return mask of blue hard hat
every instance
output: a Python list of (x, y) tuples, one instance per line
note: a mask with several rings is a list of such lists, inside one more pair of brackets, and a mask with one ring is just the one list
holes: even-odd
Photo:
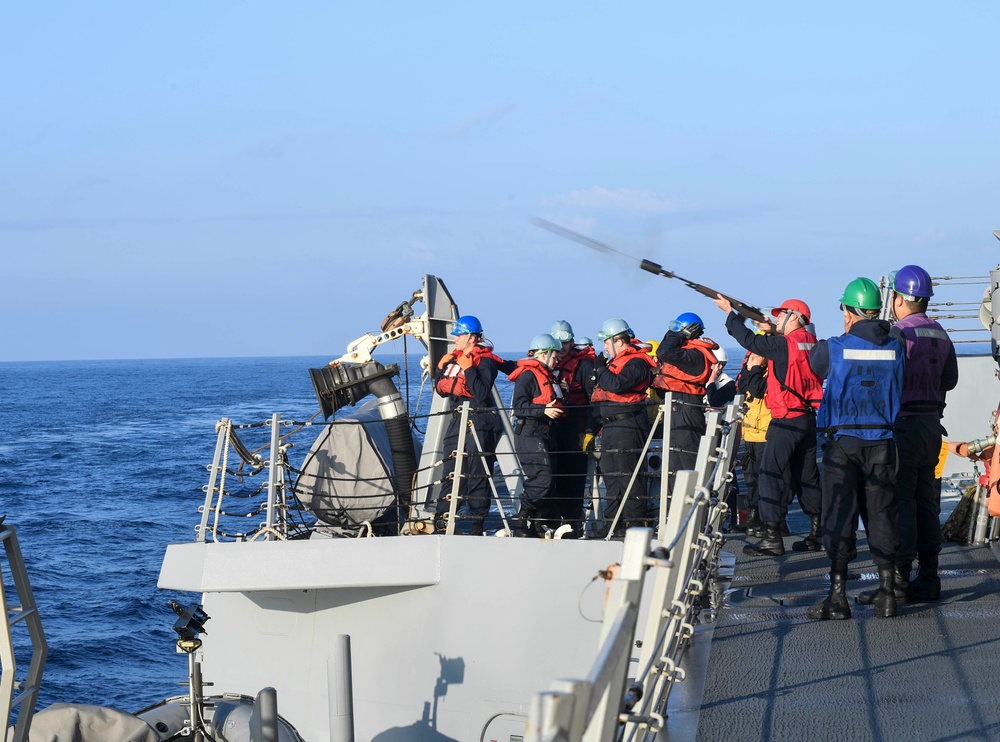
[(690, 312), (686, 312), (678, 316), (674, 321), (670, 323), (669, 330), (673, 332), (679, 332), (689, 325), (696, 324), (704, 328), (704, 324), (702, 320), (697, 314)]
[(915, 265), (907, 265), (897, 271), (892, 280), (893, 291), (910, 299), (926, 299), (933, 296), (932, 279), (925, 269)]
[(550, 335), (560, 342), (567, 342), (574, 339), (574, 334), (570, 323), (564, 320), (554, 322), (550, 330)]
[(483, 329), (480, 321), (477, 317), (470, 315), (465, 315), (458, 318), (454, 323), (450, 334), (453, 336), (458, 336), (470, 334), (483, 334)]

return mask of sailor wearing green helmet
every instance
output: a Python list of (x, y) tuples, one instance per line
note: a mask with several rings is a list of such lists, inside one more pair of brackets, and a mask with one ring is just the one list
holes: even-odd
[(821, 620), (850, 618), (851, 610), (845, 592), (848, 563), (857, 556), (856, 541), (858, 516), (864, 513), (870, 551), (879, 573), (879, 586), (871, 601), (877, 617), (893, 617), (897, 612), (894, 579), (896, 551), (898, 544), (898, 514), (894, 490), (897, 455), (892, 431), (900, 406), (903, 384), (904, 352), (902, 344), (891, 336), (888, 322), (878, 319), (882, 304), (879, 287), (868, 278), (859, 277), (848, 283), (840, 300), (845, 333), (815, 345), (809, 360), (814, 372), (827, 381), (817, 419), (817, 428), (828, 434), (822, 464), (822, 540), (831, 563), (829, 596), (806, 611), (809, 618)]

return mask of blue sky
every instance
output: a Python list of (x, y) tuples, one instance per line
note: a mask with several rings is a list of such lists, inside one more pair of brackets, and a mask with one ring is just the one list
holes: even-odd
[(0, 5), (0, 96), (0, 250), (5, 278), (0, 307), (8, 322), (0, 360), (341, 354), (347, 342), (373, 329), (431, 273), (444, 277), (463, 313), (478, 314), (498, 349), (519, 350), (557, 318), (594, 337), (604, 318), (623, 316), (641, 337), (658, 337), (677, 313), (696, 311), (716, 338), (724, 336), (721, 311), (689, 289), (536, 228), (528, 217), (544, 217), (750, 302), (769, 305), (795, 295), (811, 304), (820, 336), (840, 332), (838, 302), (843, 286), (858, 274), (876, 277), (907, 263), (920, 263), (934, 275), (983, 275), (997, 264), (1000, 191), (996, 28), (1000, 27), (1000, 4), (992, 2), (889, 2), (872, 3), (733, 2), (429, 4), (385, 3), (21, 3)]

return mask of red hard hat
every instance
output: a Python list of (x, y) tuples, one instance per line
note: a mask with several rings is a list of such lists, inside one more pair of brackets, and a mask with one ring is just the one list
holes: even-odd
[(800, 314), (804, 319), (804, 324), (808, 324), (811, 313), (807, 304), (801, 300), (795, 299), (788, 299), (779, 306), (772, 309), (771, 312), (772, 316), (777, 317), (782, 310), (788, 310)]

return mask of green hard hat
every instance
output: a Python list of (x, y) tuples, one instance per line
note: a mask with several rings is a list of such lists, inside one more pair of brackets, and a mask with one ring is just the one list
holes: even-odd
[(865, 310), (877, 310), (881, 308), (882, 300), (881, 293), (875, 282), (868, 278), (858, 277), (847, 284), (840, 301), (843, 306)]

